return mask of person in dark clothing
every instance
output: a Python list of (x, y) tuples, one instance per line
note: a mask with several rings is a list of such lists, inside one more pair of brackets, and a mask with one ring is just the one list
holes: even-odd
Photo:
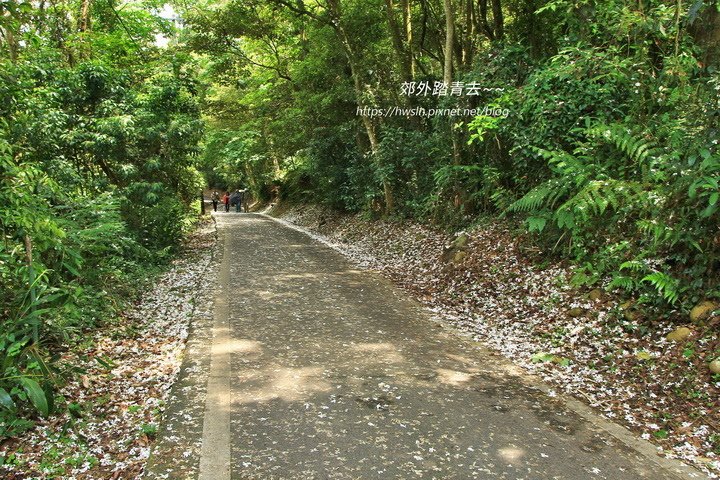
[(242, 210), (242, 195), (241, 191), (237, 190), (231, 195), (230, 200), (231, 206), (235, 206), (235, 211), (239, 214)]
[(218, 192), (216, 191), (214, 191), (211, 197), (211, 199), (213, 207), (214, 212), (217, 212), (217, 207), (220, 200), (220, 197)]

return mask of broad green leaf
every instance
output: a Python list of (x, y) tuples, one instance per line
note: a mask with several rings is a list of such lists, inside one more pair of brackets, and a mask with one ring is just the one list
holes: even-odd
[(9, 393), (5, 389), (0, 387), (0, 405), (10, 410), (15, 410), (16, 406)]
[(20, 381), (28, 396), (31, 402), (40, 413), (46, 417), (49, 413), (50, 407), (45, 393), (38, 383), (34, 380), (24, 376)]
[(712, 206), (716, 205), (720, 196), (719, 192), (715, 192), (710, 196), (708, 204)]
[(705, 218), (709, 217), (713, 215), (717, 209), (717, 205), (708, 205), (700, 214), (701, 217)]
[(56, 409), (55, 400), (53, 393), (52, 385), (50, 383), (46, 383), (43, 388), (48, 405), (48, 414), (54, 413)]

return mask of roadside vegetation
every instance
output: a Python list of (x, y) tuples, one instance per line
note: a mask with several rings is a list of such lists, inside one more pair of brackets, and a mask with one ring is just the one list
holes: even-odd
[[(245, 2), (194, 2), (182, 12), (188, 26), (183, 33), (188, 48), (203, 55), (209, 125), (203, 170), (219, 184), (244, 180), (261, 197), (269, 200), (275, 191), (288, 200), (325, 204), (342, 211), (423, 221), (454, 229), (466, 227), (482, 217), (510, 217), (523, 221), (537, 247), (550, 257), (570, 260), (577, 266), (573, 284), (613, 290), (667, 316), (686, 312), (702, 301), (719, 299), (720, 237), (720, 154), (718, 150), (720, 107), (719, 5), (714, 1), (548, 1), (502, 0), (467, 2), (431, 0), (294, 2), (268, 0)], [(397, 108), (479, 108), (481, 115), (469, 117), (358, 114), (375, 109)], [(463, 94), (453, 94), (452, 81), (463, 83)], [(446, 82), (446, 96), (434, 91), (437, 82)]]
[[(368, 220), (423, 226), (448, 233), (451, 242), (481, 225), (497, 225), (537, 267), (559, 264), (568, 275), (563, 286), (603, 300), (608, 326), (633, 329), (628, 335), (642, 343), (670, 325), (683, 356), (691, 358), (701, 384), (717, 388), (720, 378), (719, 316), (720, 296), (720, 4), (717, 0), (477, 0), (184, 0), (56, 0), (48, 2), (0, 1), (0, 438), (17, 437), (41, 418), (83, 407), (59, 393), (67, 382), (87, 373), (87, 368), (62, 356), (101, 326), (124, 321), (118, 315), (171, 260), (196, 219), (200, 190), (249, 188), (259, 201), (313, 204)], [(431, 253), (444, 262), (462, 264), (464, 257), (452, 244)], [(426, 114), (443, 109), (475, 109), (469, 115)], [(562, 365), (550, 352), (539, 352), (536, 362)], [(720, 455), (716, 434), (702, 450)], [(627, 362), (644, 366), (654, 359), (634, 357)], [(698, 396), (706, 405), (718, 401), (703, 391)], [(586, 318), (586, 303), (582, 312), (567, 310), (571, 318)], [(565, 332), (544, 332), (560, 344)]]
[(65, 382), (85, 372), (79, 363), (60, 360), (65, 349), (86, 340), (93, 329), (118, 321), (117, 315), (167, 262), (193, 222), (192, 208), (204, 183), (194, 165), (203, 131), (192, 64), (188, 56), (156, 47), (156, 34), (169, 33), (173, 26), (152, 12), (162, 7), (160, 3), (140, 2), (122, 7), (115, 2), (66, 1), (52, 2), (0, 2), (0, 223), (2, 230), (0, 257), (0, 438), (16, 436), (33, 425), (33, 418), (52, 415), (55, 411), (85, 408), (58, 394)]

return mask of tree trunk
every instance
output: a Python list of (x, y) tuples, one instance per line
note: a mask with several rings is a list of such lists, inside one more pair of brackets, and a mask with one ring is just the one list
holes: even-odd
[(463, 66), (468, 66), (472, 64), (473, 56), (474, 36), (473, 6), (473, 0), (465, 0), (465, 34), (462, 51), (462, 62)]
[(78, 19), (78, 32), (85, 32), (89, 30), (90, 26), (90, 12), (91, 0), (82, 0), (79, 18)]
[(122, 187), (125, 186), (125, 182), (123, 182), (103, 159), (98, 158), (97, 163), (100, 168), (105, 175), (112, 184)]
[(487, 0), (480, 0), (478, 3), (479, 9), (479, 13), (477, 22), (478, 28), (485, 32), (485, 34), (489, 40), (495, 40), (494, 32), (490, 25), (488, 21), (488, 9)]
[(493, 21), (494, 25), (494, 35), (495, 39), (500, 40), (504, 37), (504, 20), (502, 11), (501, 0), (492, 0)]
[[(349, 64), (358, 106), (364, 110), (367, 106), (365, 103), (365, 89), (360, 74), (361, 70), (358, 59), (351, 42), (349, 36), (340, 21), (341, 15), (339, 0), (328, 0), (328, 4), (333, 21), (332, 22), (333, 27), (342, 45)], [(361, 119), (370, 143), (371, 154), (376, 163), (378, 158), (379, 144), (376, 133), (376, 126), (372, 119), (366, 114), (362, 114)], [(385, 213), (389, 215), (395, 208), (394, 195), (390, 184), (387, 179), (382, 179), (385, 204)]]
[(411, 61), (407, 54), (405, 42), (401, 33), (400, 28), (396, 19), (394, 10), (393, 0), (385, 0), (386, 13), (387, 17), (390, 34), (393, 46), (397, 59), (398, 66), (402, 76), (403, 81), (407, 82), (411, 81), (413, 77)]
[(538, 58), (542, 57), (543, 43), (541, 36), (541, 27), (535, 19), (535, 12), (537, 9), (536, 0), (527, 0), (524, 6), (523, 15), (525, 15), (529, 20), (526, 36), (531, 48), (530, 50), (532, 57)]
[(446, 32), (444, 57), (444, 81), (448, 86), (452, 83), (453, 73), (452, 69), (453, 63), (454, 33), (455, 33), (454, 26), (454, 21), (451, 0), (444, 0), (444, 10), (446, 22)]
[(407, 61), (410, 67), (410, 72), (411, 78), (415, 78), (415, 60), (413, 52), (413, 37), (411, 9), (410, 0), (401, 0), (403, 15), (403, 23), (405, 34), (405, 38)]
[[(455, 43), (455, 28), (451, 0), (444, 0), (444, 10), (446, 22), (445, 54), (444, 69), (444, 82), (448, 85), (452, 84), (453, 76), (453, 51)], [(458, 166), (461, 161), (459, 139), (454, 127), (454, 123), (452, 117), (450, 117), (449, 125), (453, 148), (452, 156), (453, 160), (453, 165)], [(454, 201), (457, 205), (461, 198), (459, 185), (455, 181), (454, 190)]]
[(6, 44), (8, 49), (8, 54), (10, 59), (12, 63), (16, 63), (18, 58), (19, 45), (12, 31), (8, 26), (0, 31), (3, 35)]
[(720, 67), (720, 12), (718, 12), (718, 7), (717, 0), (715, 0), (706, 5), (701, 13), (690, 26), (688, 30), (695, 42), (703, 51), (701, 61), (705, 67), (711, 66)]

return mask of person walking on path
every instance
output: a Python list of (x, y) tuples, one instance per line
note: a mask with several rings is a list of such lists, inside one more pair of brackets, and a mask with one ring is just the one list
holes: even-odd
[(225, 212), (229, 212), (230, 208), (230, 197), (229, 192), (226, 191), (222, 199), (225, 208)]
[(241, 192), (241, 197), (242, 203), (245, 213), (248, 213), (248, 209), (249, 195), (248, 189), (243, 189)]
[(211, 197), (211, 199), (213, 207), (214, 212), (217, 212), (217, 207), (220, 200), (220, 197), (218, 192), (216, 191), (214, 191)]
[(236, 212), (241, 213), (243, 209), (242, 210), (244, 198), (244, 190), (238, 190), (236, 193)]
[(240, 195), (238, 190), (235, 190), (230, 196), (230, 206), (235, 208), (236, 213), (241, 211), (237, 208), (240, 202), (240, 198), (239, 200)]

